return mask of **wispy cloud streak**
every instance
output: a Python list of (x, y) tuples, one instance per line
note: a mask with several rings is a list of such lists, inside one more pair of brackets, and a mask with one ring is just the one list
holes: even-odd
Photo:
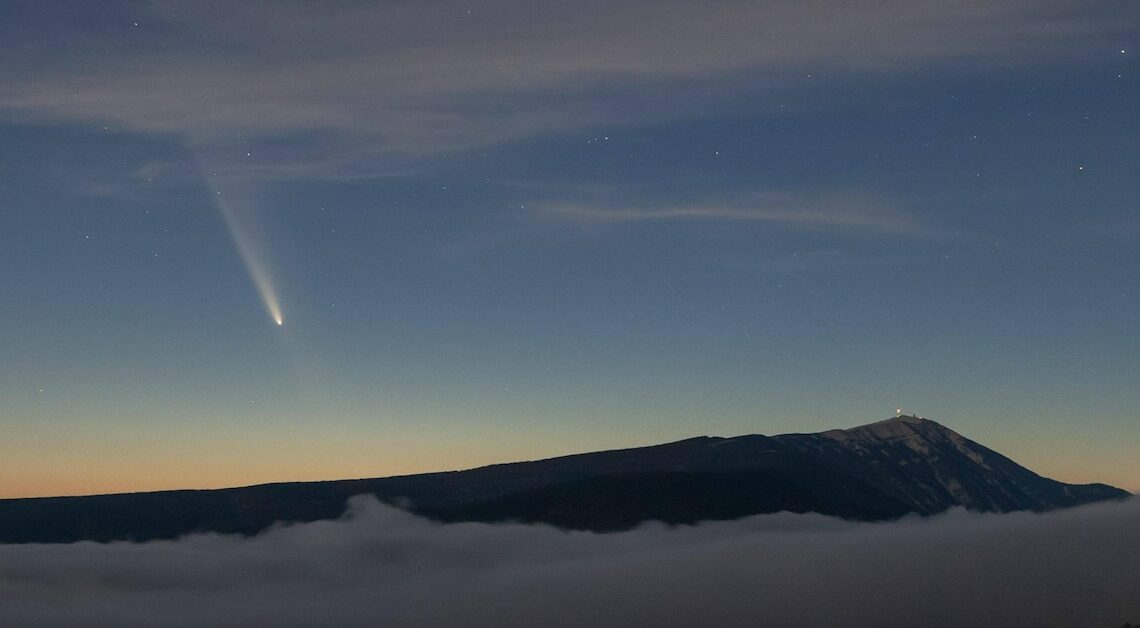
[[(871, 77), (913, 71), (936, 64), (957, 64), (973, 69), (1044, 62), (1125, 28), (1118, 4), (1086, 5), (1077, 13), (1068, 2), (1025, 0), (948, 2), (879, 0), (867, 2), (771, 0), (766, 2), (647, 0), (618, 3), (524, 3), (496, 0), (469, 7), (441, 0), (411, 3), (154, 2), (149, 13), (132, 12), (138, 30), (115, 34), (117, 45), (91, 47), (73, 38), (37, 47), (36, 72), (17, 71), (29, 65), (21, 56), (0, 89), (0, 107), (12, 120), (87, 121), (208, 144), (238, 128), (254, 136), (299, 140), (313, 149), (295, 152), (277, 166), (291, 173), (342, 175), (341, 169), (388, 168), (395, 155), (424, 155), (600, 125), (638, 125), (732, 107), (743, 92), (813, 89), (808, 73)], [(261, 161), (259, 176), (272, 176), (271, 165)]]
[(834, 196), (833, 197), (784, 195), (760, 195), (729, 203), (714, 202), (667, 206), (639, 207), (612, 207), (593, 205), (553, 203), (535, 207), (536, 213), (550, 218), (585, 224), (614, 225), (632, 223), (689, 221), (764, 223), (808, 230), (839, 230), (850, 232), (881, 234), (920, 234), (923, 227), (911, 216), (892, 203), (853, 197)]

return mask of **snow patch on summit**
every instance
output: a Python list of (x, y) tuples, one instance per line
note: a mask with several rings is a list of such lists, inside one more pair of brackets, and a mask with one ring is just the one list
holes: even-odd
[(931, 451), (930, 446), (931, 441), (923, 428), (928, 422), (917, 417), (901, 416), (846, 430), (833, 430), (821, 433), (823, 437), (842, 443), (850, 448), (865, 449), (865, 445), (887, 443), (899, 443), (920, 454), (929, 455)]

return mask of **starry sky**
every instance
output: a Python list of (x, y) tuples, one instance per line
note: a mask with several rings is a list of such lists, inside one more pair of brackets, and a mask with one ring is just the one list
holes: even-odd
[(37, 2), (0, 3), (0, 497), (223, 486), (420, 472), (713, 435), (818, 431), (886, 418), (898, 407), (939, 421), (1050, 477), (1140, 490), (1140, 282), (1140, 107), (1140, 5), (1134, 1), (964, 0), (627, 1)]

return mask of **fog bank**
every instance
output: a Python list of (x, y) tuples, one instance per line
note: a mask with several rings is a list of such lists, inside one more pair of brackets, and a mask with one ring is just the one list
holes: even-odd
[(1140, 619), (1140, 499), (1043, 514), (986, 515), (956, 511), (936, 517), (875, 524), (846, 522), (817, 515), (778, 514), (671, 529), (655, 524), (618, 534), (568, 533), (541, 525), (435, 524), (365, 498), (355, 498), (344, 519), (278, 527), (254, 538), (196, 535), (173, 541), (141, 543), (0, 546), (0, 625), (194, 626), (307, 625), (460, 626), (1036, 626), (1117, 626)]

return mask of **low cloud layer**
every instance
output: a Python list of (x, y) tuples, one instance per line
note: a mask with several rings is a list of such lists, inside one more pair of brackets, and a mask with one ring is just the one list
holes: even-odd
[(355, 498), (345, 519), (281, 527), (251, 539), (201, 534), (169, 542), (0, 547), (0, 624), (27, 626), (94, 625), (119, 626), (381, 625), (386, 626), (1015, 626), (1117, 626), (1140, 617), (1140, 499), (1045, 514), (982, 515), (963, 512), (882, 524), (859, 524), (813, 515), (778, 514), (671, 530), (655, 524), (621, 534), (567, 533), (543, 526), (431, 523), (365, 498)]

